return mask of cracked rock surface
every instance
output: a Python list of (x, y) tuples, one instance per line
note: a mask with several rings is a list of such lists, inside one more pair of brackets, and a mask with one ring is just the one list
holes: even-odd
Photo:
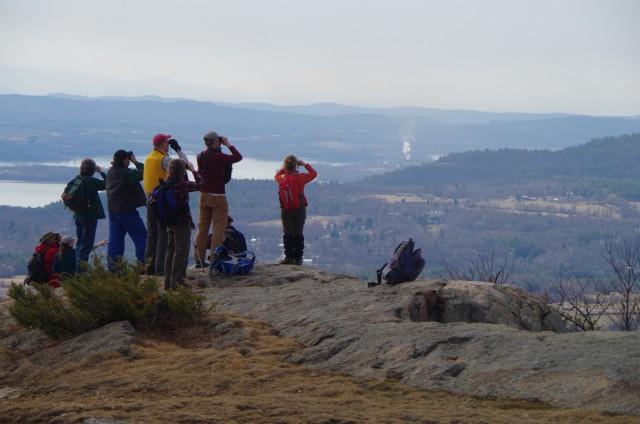
[(207, 288), (204, 293), (220, 312), (230, 312), (266, 322), (283, 335), (295, 338), (306, 347), (288, 358), (293, 362), (317, 369), (345, 372), (355, 376), (398, 380), (411, 386), (475, 395), (541, 400), (556, 406), (579, 407), (620, 413), (640, 415), (640, 333), (607, 332), (567, 333), (557, 313), (537, 298), (517, 288), (470, 282), (417, 281), (393, 286), (383, 285), (369, 288), (364, 281), (307, 267), (269, 265), (257, 265), (251, 275), (231, 277), (219, 276), (210, 277), (198, 270), (190, 270), (190, 277)]

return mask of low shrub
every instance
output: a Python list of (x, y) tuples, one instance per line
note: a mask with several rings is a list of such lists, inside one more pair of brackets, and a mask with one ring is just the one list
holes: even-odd
[(137, 267), (124, 263), (119, 265), (117, 272), (110, 272), (99, 261), (95, 261), (84, 273), (65, 279), (61, 282), (62, 293), (56, 293), (47, 284), (35, 285), (31, 288), (13, 283), (8, 294), (14, 301), (10, 309), (11, 314), (17, 322), (24, 326), (39, 329), (53, 338), (63, 338), (100, 327), (111, 322), (127, 320), (139, 328), (148, 328), (165, 323), (180, 324), (193, 323), (205, 314), (204, 298), (183, 287), (173, 291), (161, 292), (157, 281), (153, 278), (140, 278)]

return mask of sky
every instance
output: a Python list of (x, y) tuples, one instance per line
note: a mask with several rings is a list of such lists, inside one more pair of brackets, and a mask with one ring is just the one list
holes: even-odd
[(599, 115), (640, 115), (640, 0), (440, 0), (236, 0), (232, 1), (168, 0), (141, 1), (137, 0), (0, 0), (0, 93), (43, 94), (61, 92), (90, 96), (113, 95), (132, 96), (153, 95), (233, 102), (266, 102), (278, 104), (306, 104), (325, 102), (378, 107), (411, 106), (521, 112), (560, 112)]

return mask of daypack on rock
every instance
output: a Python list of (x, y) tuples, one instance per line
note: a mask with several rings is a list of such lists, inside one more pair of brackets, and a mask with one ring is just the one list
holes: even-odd
[(227, 248), (223, 246), (219, 246), (215, 251), (215, 254), (218, 259), (210, 264), (209, 269), (209, 274), (220, 273), (231, 275), (247, 275), (251, 270), (255, 262), (255, 254), (249, 250), (238, 254), (229, 252)]
[(425, 261), (423, 257), (421, 249), (414, 250), (414, 241), (411, 239), (404, 241), (397, 246), (390, 261), (384, 264), (381, 268), (376, 271), (378, 284), (383, 280), (388, 284), (392, 285), (415, 280), (421, 273), (425, 265)]
[(38, 252), (33, 253), (33, 254), (27, 265), (28, 274), (23, 283), (29, 285), (32, 283), (43, 283), (47, 282), (49, 277), (47, 272), (45, 268), (45, 255), (47, 251), (45, 249), (44, 251)]
[(68, 182), (61, 196), (61, 198), (65, 206), (70, 210), (77, 213), (85, 212), (89, 207), (89, 200), (86, 195), (85, 191), (84, 180), (83, 176), (77, 176)]
[(177, 224), (181, 213), (175, 194), (174, 186), (162, 183), (154, 189), (149, 198), (148, 206), (152, 207), (158, 219), (162, 224), (171, 226)]
[(245, 238), (243, 234), (233, 226), (229, 225), (225, 231), (223, 242), (223, 246), (227, 248), (229, 252), (237, 254), (247, 251), (247, 246)]
[(306, 206), (305, 200), (295, 174), (285, 174), (284, 177), (279, 180), (279, 199), (282, 209), (287, 210), (296, 209), (302, 206)]

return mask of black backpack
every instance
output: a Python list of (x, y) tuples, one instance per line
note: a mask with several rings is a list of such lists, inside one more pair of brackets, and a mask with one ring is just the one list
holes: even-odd
[(247, 251), (247, 246), (245, 238), (243, 234), (233, 226), (229, 225), (226, 229), (224, 235), (223, 246), (228, 249), (231, 253), (241, 253)]
[(422, 249), (414, 249), (414, 241), (411, 239), (404, 241), (397, 246), (390, 261), (384, 264), (381, 268), (376, 271), (377, 275), (377, 283), (380, 284), (383, 280), (388, 284), (394, 285), (415, 280), (421, 273), (425, 265), (425, 261), (422, 255)]
[(61, 198), (65, 206), (70, 210), (77, 213), (85, 212), (89, 207), (89, 200), (87, 197), (85, 192), (84, 177), (78, 175), (70, 181), (67, 184), (61, 196)]
[(33, 253), (32, 257), (29, 261), (27, 265), (28, 274), (23, 283), (29, 285), (32, 283), (44, 283), (48, 281), (49, 277), (47, 272), (45, 268), (45, 259), (46, 249), (45, 251)]

